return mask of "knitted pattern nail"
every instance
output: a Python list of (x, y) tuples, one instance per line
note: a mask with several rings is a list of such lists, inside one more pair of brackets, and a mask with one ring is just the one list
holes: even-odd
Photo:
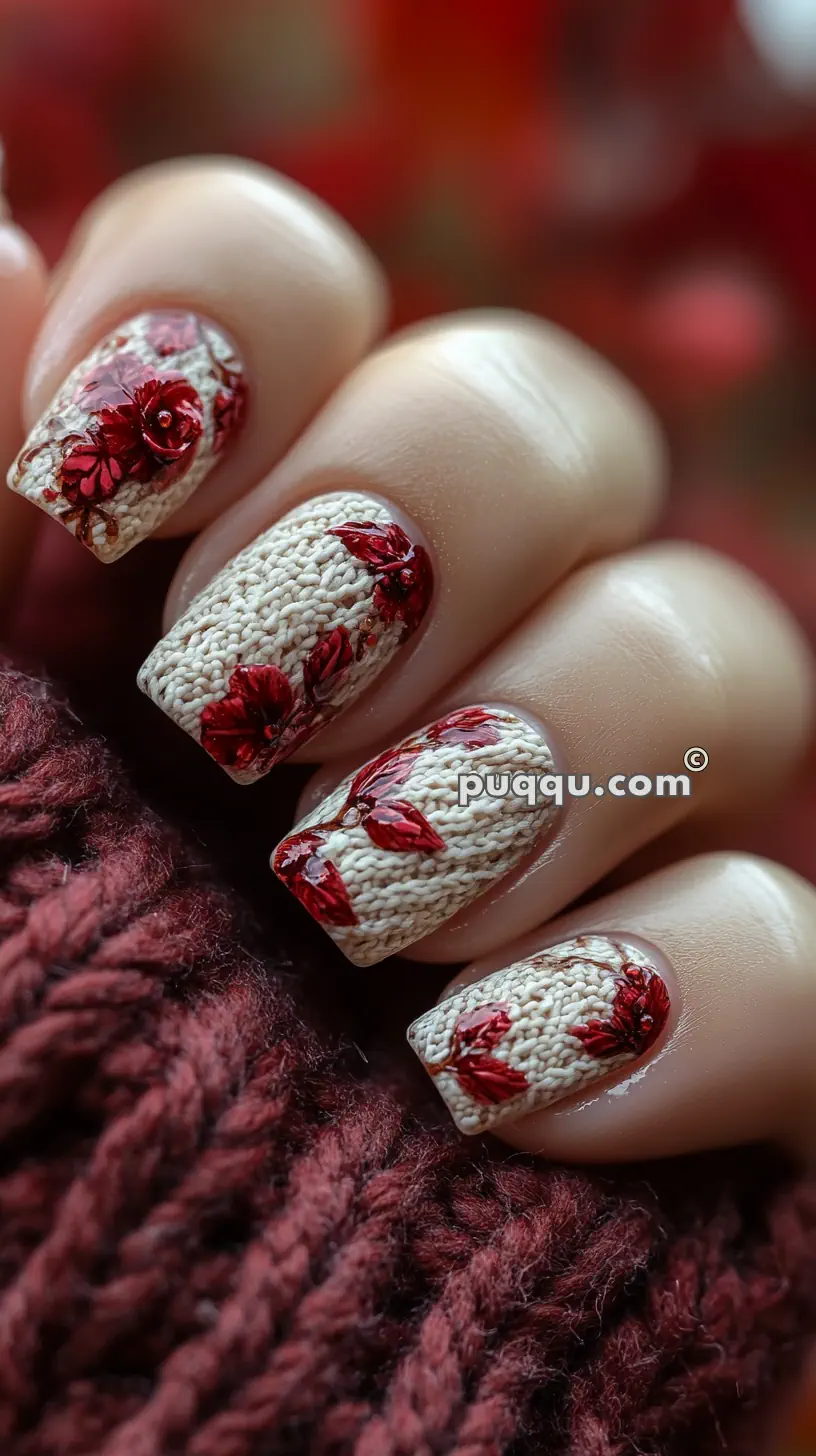
[(531, 804), (513, 793), (482, 793), (463, 806), (459, 802), (459, 780), (464, 774), (549, 776), (555, 770), (552, 754), (540, 731), (507, 709), (473, 706), (448, 715), (379, 756), (347, 779), (279, 845), (272, 858), (272, 868), (356, 965), (371, 965), (426, 936), (521, 862), (530, 852), (557, 812), (550, 797)]
[(7, 477), (10, 487), (59, 521), (102, 561), (111, 563), (126, 553), (183, 504), (206, 477), (242, 423), (247, 402), (243, 367), (228, 339), (217, 326), (193, 313), (159, 310), (140, 315), (119, 327), (89, 354), (68, 377), (30, 435)]
[[(382, 1456), (433, 1451), (438, 1456), (615, 1456), (638, 1451), (670, 1456), (759, 1456), (816, 1329), (816, 1196), (811, 1185), (773, 1154), (755, 1148), (627, 1170), (560, 1168), (458, 1136), (428, 1087), (369, 1013), (344, 1025), (340, 1044), (314, 1031), (279, 979), (307, 969), (309, 950), (275, 923), (259, 943), (241, 905), (208, 884), (200, 842), (188, 848), (135, 798), (110, 755), (42, 683), (0, 664), (0, 1450), (8, 1456)], [(337, 982), (337, 967), (326, 958), (323, 993)]]
[(482, 1133), (506, 1118), (517, 1118), (559, 1100), (639, 1059), (655, 1044), (667, 1022), (670, 1006), (668, 989), (656, 966), (643, 951), (618, 939), (591, 934), (554, 946), (453, 993), (409, 1027), (408, 1040), (446, 1103), (457, 1126), (467, 1134)]
[(240, 783), (253, 783), (306, 742), (374, 681), (423, 621), (432, 595), (432, 569), (426, 549), (407, 534), (386, 505), (362, 494), (342, 493), (321, 496), (293, 510), (236, 556), (196, 598), (144, 663), (137, 680), (143, 691)]

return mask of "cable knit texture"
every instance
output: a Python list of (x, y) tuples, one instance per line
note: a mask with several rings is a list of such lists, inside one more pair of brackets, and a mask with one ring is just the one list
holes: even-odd
[(812, 1191), (773, 1156), (757, 1150), (618, 1172), (563, 1170), (465, 1141), (437, 1121), (436, 1104), (377, 1077), (347, 1043), (330, 1044), (307, 1026), (271, 968), (247, 950), (241, 912), (203, 879), (200, 850), (191, 854), (132, 796), (112, 759), (42, 684), (8, 668), (0, 674), (0, 840), (2, 847), (0, 983), (0, 1448), (5, 1456), (119, 1456), (356, 1453), (360, 1456), (530, 1456), (757, 1453), (785, 1381), (795, 1373), (816, 1310), (816, 1207)]

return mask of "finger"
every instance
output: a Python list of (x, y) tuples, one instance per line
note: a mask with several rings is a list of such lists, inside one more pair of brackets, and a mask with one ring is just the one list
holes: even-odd
[(273, 464), (344, 374), (366, 350), (382, 322), (383, 290), (377, 267), (361, 243), (320, 204), (263, 168), (226, 161), (172, 163), (137, 174), (112, 189), (87, 215), (58, 278), (58, 288), (32, 356), (26, 395), (27, 418), (34, 426), (9, 484), (61, 522), (103, 561), (113, 561), (161, 526), (173, 534), (196, 530), (257, 481)]
[[(751, 802), (773, 793), (801, 753), (810, 733), (813, 709), (813, 668), (809, 650), (791, 619), (752, 577), (724, 559), (682, 544), (664, 543), (599, 562), (578, 572), (445, 696), (438, 719), (378, 760), (375, 768), (348, 775), (286, 838), (272, 860), (277, 871), (356, 964), (372, 964), (409, 946), (412, 959), (460, 962), (487, 952), (558, 913), (637, 849), (692, 813)], [(682, 777), (686, 750), (699, 746), (710, 756), (707, 770)], [(428, 825), (421, 844), (413, 843), (403, 821)], [(560, 795), (571, 775), (577, 797)], [(554, 762), (565, 778), (550, 781)]]
[[(0, 327), (3, 343), (0, 353), (0, 469), (5, 470), (19, 448), (22, 432), (20, 403), (27, 358), (44, 309), (47, 271), (32, 241), (3, 214), (0, 198)], [(11, 600), (25, 568), (36, 530), (37, 518), (6, 492), (0, 492), (0, 609)]]
[(438, 1005), (411, 1025), (409, 1039), (461, 1129), (469, 1134), (491, 1130), (516, 1147), (560, 1159), (613, 1161), (668, 1156), (756, 1139), (778, 1138), (813, 1156), (816, 1089), (812, 1048), (816, 1003), (813, 948), (816, 937), (816, 891), (781, 866), (746, 855), (718, 854), (687, 860), (567, 916), (465, 970), (447, 989)]
[[(169, 603), (170, 616), (181, 613), (142, 669), (140, 683), (157, 704), (240, 780), (258, 778), (348, 707), (349, 711), (308, 750), (328, 757), (350, 748), (361, 756), (377, 735), (393, 730), (512, 625), (574, 562), (627, 543), (645, 531), (660, 501), (661, 447), (648, 410), (621, 378), (578, 343), (534, 320), (499, 314), (448, 319), (396, 341), (358, 367), (275, 472), (194, 544), (181, 566)], [(414, 649), (387, 678), (379, 677), (410, 638)], [(376, 679), (376, 689), (351, 706)]]

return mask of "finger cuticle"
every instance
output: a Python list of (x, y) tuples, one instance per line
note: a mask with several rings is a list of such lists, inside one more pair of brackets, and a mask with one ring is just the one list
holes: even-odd
[(187, 310), (159, 309), (137, 315), (109, 334), (69, 375), (34, 428), (9, 473), (8, 486), (60, 522), (103, 563), (115, 561), (149, 535), (191, 496), (220, 458), (243, 423), (248, 399), (244, 367), (232, 343), (217, 325)]

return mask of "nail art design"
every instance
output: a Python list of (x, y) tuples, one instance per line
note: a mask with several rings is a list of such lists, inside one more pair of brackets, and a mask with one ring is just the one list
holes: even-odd
[(459, 779), (462, 774), (543, 776), (555, 772), (552, 754), (540, 731), (508, 710), (476, 706), (454, 712), (371, 761), (343, 783), (280, 844), (272, 857), (272, 869), (357, 965), (371, 965), (429, 934), (524, 859), (557, 812), (549, 797), (532, 804), (510, 792), (478, 795), (465, 806), (459, 806)]
[(148, 535), (195, 491), (244, 420), (247, 394), (242, 365), (226, 336), (213, 324), (190, 312), (159, 310), (137, 316), (107, 337), (70, 375), (29, 437), (8, 476), (9, 486), (57, 519), (103, 562), (115, 561)]
[(665, 980), (643, 951), (618, 939), (600, 935), (588, 935), (554, 946), (459, 990), (416, 1021), (408, 1030), (408, 1041), (436, 1085), (461, 1132), (482, 1133), (504, 1118), (516, 1118), (551, 1104), (644, 1055), (657, 1042), (669, 1017), (670, 999)]
[(291, 754), (365, 690), (422, 623), (430, 602), (434, 582), (429, 554), (396, 520), (386, 504), (361, 494), (346, 492), (321, 496), (295, 509), (237, 555), (196, 599), (144, 663), (137, 681), (144, 692), (189, 734), (239, 783), (254, 782)]

